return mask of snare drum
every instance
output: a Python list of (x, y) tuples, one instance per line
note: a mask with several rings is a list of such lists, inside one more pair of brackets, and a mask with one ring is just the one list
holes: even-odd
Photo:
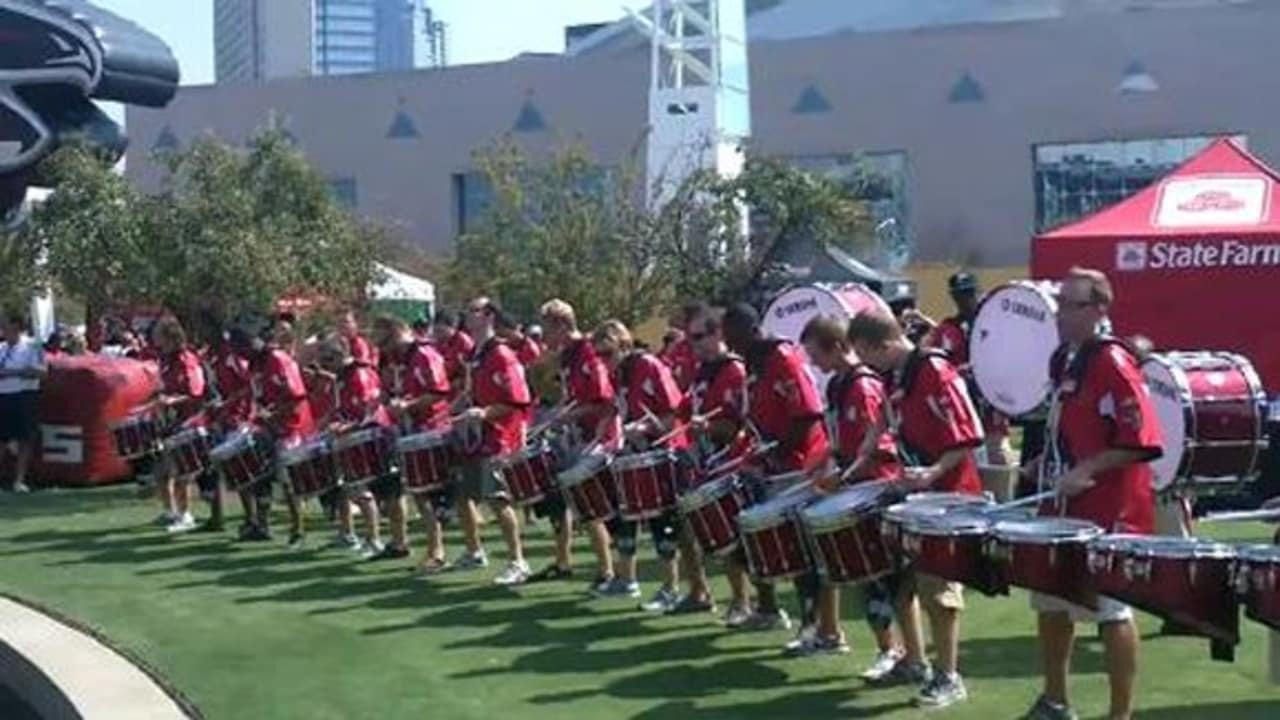
[(347, 433), (337, 438), (332, 446), (342, 473), (342, 482), (346, 485), (365, 485), (386, 476), (392, 472), (390, 438), (386, 431), (381, 426)]
[(678, 503), (679, 510), (693, 536), (704, 553), (710, 555), (720, 555), (732, 551), (738, 544), (737, 518), (748, 503), (746, 495), (742, 489), (737, 475), (730, 474), (709, 480), (680, 496)]
[(589, 454), (581, 457), (575, 465), (557, 475), (557, 481), (575, 515), (584, 522), (602, 521), (612, 518), (616, 513), (613, 495), (613, 479), (610, 469), (611, 457), (601, 454)]
[(184, 430), (166, 439), (163, 443), (163, 450), (174, 476), (181, 478), (188, 478), (206, 471), (211, 465), (210, 454), (213, 444), (213, 438), (206, 429), (197, 427)]
[(437, 492), (443, 490), (448, 484), (450, 472), (456, 459), (454, 437), (449, 429), (424, 432), (400, 438), (395, 445), (400, 474), (405, 491), (412, 494)]
[(977, 508), (988, 506), (990, 502), (985, 496), (960, 493), (925, 492), (908, 494), (906, 501), (892, 505), (885, 510), (881, 525), (882, 539), (891, 554), (900, 558), (904, 552), (902, 539), (904, 526), (917, 516), (941, 515), (951, 508)]
[(269, 478), (274, 469), (271, 442), (269, 436), (264, 432), (243, 427), (232, 432), (225, 440), (210, 451), (210, 460), (214, 468), (221, 474), (228, 486), (238, 491), (244, 491), (261, 481)]
[(872, 581), (893, 571), (894, 563), (885, 546), (880, 530), (881, 513), (892, 497), (898, 497), (891, 482), (880, 481), (859, 484), (818, 502), (804, 509), (802, 515), (805, 527), (812, 542), (812, 547), (819, 570), (829, 582), (840, 584)]
[(982, 397), (1003, 414), (1014, 418), (1031, 414), (1046, 404), (1052, 386), (1049, 374), (1050, 359), (1060, 343), (1056, 321), (1057, 305), (1054, 286), (1048, 283), (1015, 281), (996, 287), (984, 296), (974, 317), (969, 338), (969, 355), (975, 383)]
[(132, 414), (111, 425), (111, 429), (118, 455), (124, 460), (134, 460), (155, 452), (159, 449), (160, 435), (160, 420), (154, 412), (146, 411)]
[(820, 497), (808, 483), (791, 487), (771, 499), (742, 511), (738, 518), (738, 525), (749, 571), (759, 581), (769, 581), (798, 576), (811, 571), (814, 567), (801, 514), (803, 508)]
[(301, 498), (307, 498), (327, 492), (337, 486), (339, 481), (339, 473), (330, 438), (320, 437), (280, 452), (279, 461), (284, 470), (292, 495)]
[(631, 521), (645, 520), (661, 516), (673, 510), (676, 506), (679, 469), (675, 455), (667, 450), (656, 450), (617, 457), (612, 464), (612, 472), (616, 483), (619, 514), (625, 519)]
[(547, 495), (555, 491), (555, 453), (548, 443), (542, 442), (524, 448), (499, 460), (499, 468), (513, 503), (519, 506), (529, 506), (543, 501)]
[(1253, 620), (1267, 625), (1273, 630), (1280, 632), (1280, 545), (1250, 545), (1238, 549), (1234, 572), (1235, 587), (1244, 606), (1246, 615)]
[(1239, 484), (1255, 479), (1260, 471), (1260, 458), (1267, 444), (1265, 428), (1267, 405), (1265, 393), (1256, 371), (1248, 359), (1234, 353), (1167, 353), (1152, 355), (1141, 366), (1162, 431), (1164, 455), (1151, 463), (1156, 491), (1165, 491), (1182, 486), (1202, 493), (1236, 489)]
[(988, 595), (1007, 594), (1008, 584), (1003, 573), (999, 572), (986, 551), (991, 535), (993, 523), (989, 517), (972, 506), (958, 506), (940, 513), (921, 513), (908, 518), (902, 528), (902, 545), (905, 556), (909, 558), (915, 571), (966, 585)]
[(993, 538), (989, 551), (1009, 584), (1053, 596), (1092, 610), (1097, 610), (1097, 594), (1091, 582), (1088, 567), (1088, 544), (1103, 533), (1101, 528), (1089, 521), (1067, 518), (1044, 518), (997, 522), (991, 530)]
[(1228, 545), (1194, 538), (1156, 536), (1112, 535), (1099, 537), (1090, 545), (1087, 565), (1093, 584), (1099, 593), (1192, 628), (1202, 635), (1235, 643), (1239, 642), (1237, 600), (1232, 589), (1233, 566), (1237, 556), (1234, 548)]

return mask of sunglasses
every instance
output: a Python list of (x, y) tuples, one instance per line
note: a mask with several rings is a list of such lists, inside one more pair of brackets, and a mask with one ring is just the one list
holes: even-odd
[(690, 332), (686, 335), (691, 342), (697, 342), (712, 336), (714, 333), (710, 331), (705, 331), (703, 332)]

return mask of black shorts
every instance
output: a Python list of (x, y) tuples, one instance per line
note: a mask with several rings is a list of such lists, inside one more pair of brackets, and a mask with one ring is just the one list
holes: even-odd
[(400, 474), (398, 473), (389, 473), (380, 477), (369, 484), (368, 488), (373, 494), (377, 500), (382, 501), (393, 500), (404, 495), (403, 483)]
[(38, 411), (39, 391), (31, 391), (5, 394), (0, 394), (0, 442), (31, 441), (37, 437), (38, 429)]

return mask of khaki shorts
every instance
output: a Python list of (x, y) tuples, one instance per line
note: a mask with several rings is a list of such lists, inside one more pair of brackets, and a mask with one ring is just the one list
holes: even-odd
[(924, 606), (959, 611), (965, 609), (964, 592), (963, 584), (945, 580), (936, 576), (913, 572), (905, 572), (902, 577), (902, 583), (899, 590), (899, 594), (916, 594)]
[(1066, 613), (1073, 623), (1090, 623), (1101, 625), (1132, 620), (1133, 615), (1130, 607), (1114, 599), (1103, 596), (1098, 596), (1098, 611), (1094, 611), (1056, 597), (1032, 591), (1029, 596), (1032, 609), (1039, 613)]
[(508, 491), (497, 464), (489, 458), (470, 458), (461, 464), (458, 470), (457, 498), (467, 499), (477, 502), (508, 498)]

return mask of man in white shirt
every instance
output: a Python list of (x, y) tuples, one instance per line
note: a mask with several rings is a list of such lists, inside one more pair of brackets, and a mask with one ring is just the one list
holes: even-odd
[(27, 492), (26, 480), (38, 432), (37, 407), (41, 381), (46, 373), (45, 357), (40, 343), (25, 334), (28, 318), (21, 312), (7, 312), (3, 320), (3, 340), (0, 344), (0, 452), (16, 451), (15, 477), (12, 488), (16, 492)]

